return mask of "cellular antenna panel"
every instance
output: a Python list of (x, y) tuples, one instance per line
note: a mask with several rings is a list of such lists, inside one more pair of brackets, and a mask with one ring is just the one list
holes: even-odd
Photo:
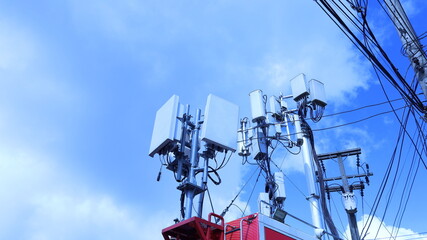
[(181, 123), (178, 118), (180, 111), (179, 97), (177, 95), (173, 95), (157, 112), (156, 115), (150, 147), (149, 156), (153, 157), (157, 153), (161, 154), (166, 153), (164, 148), (172, 142), (179, 140), (179, 130)]
[(306, 78), (304, 74), (300, 74), (290, 80), (292, 93), (293, 97), (295, 101), (299, 101), (300, 100), (306, 96), (310, 95), (309, 94), (307, 87), (307, 82)]
[(324, 84), (321, 82), (315, 79), (311, 79), (309, 82), (310, 97), (313, 103), (314, 103), (323, 107), (327, 105), (325, 91)]
[(207, 103), (205, 109), (204, 122), (202, 126), (202, 131), (200, 136), (201, 140), (207, 143), (226, 150), (230, 150), (234, 152), (237, 146), (237, 139), (238, 121), (239, 107), (236, 105), (221, 98), (214, 95), (210, 94), (207, 99)]

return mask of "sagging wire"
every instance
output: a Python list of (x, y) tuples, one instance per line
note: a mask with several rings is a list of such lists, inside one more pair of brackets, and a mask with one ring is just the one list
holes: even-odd
[[(363, 22), (363, 29), (362, 33), (365, 40), (367, 39), (376, 46), (376, 48), (380, 51), (381, 55), (393, 70), (391, 71), (395, 74), (402, 85), (399, 85), (391, 74), (382, 64), (369, 48), (359, 39), (341, 18), (331, 5), (325, 0), (315, 1), (321, 8), (334, 22), (345, 34), (366, 57), (372, 62), (380, 69), (381, 74), (385, 76), (388, 81), (398, 90), (403, 97), (415, 107), (418, 111), (422, 112), (424, 111), (424, 107), (420, 100), (409, 86), (401, 75), (391, 61), (388, 56), (379, 44), (375, 36), (371, 30), (366, 20), (366, 14), (361, 14)], [(334, 0), (332, 2), (336, 4)]]
[[(252, 178), (259, 169), (259, 167), (257, 167), (253, 172), (249, 178), (246, 182), (241, 188), (239, 191), (231, 201), (229, 205), (224, 209), (220, 215), (223, 217), (224, 217), (227, 212), (228, 212), (230, 207), (234, 204), (235, 201)], [(260, 173), (261, 175), (262, 170), (260, 170), (258, 176), (259, 177)]]

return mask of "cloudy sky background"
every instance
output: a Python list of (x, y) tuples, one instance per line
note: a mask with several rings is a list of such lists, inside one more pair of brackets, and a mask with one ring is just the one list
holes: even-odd
[[(158, 159), (147, 157), (155, 113), (172, 94), (179, 95), (182, 103), (204, 110), (207, 94), (212, 93), (240, 105), (240, 117), (250, 116), (248, 92), (261, 88), (268, 96), (290, 93), (289, 79), (302, 72), (325, 83), (329, 105), (325, 114), (347, 110), (384, 101), (384, 97), (368, 63), (317, 6), (314, 1), (138, 1), (134, 0), (112, 1), (9, 1), (0, 2), (0, 239), (29, 239), (33, 240), (72, 239), (161, 239), (160, 231), (179, 216), (179, 194), (170, 172), (163, 171), (162, 181), (155, 182), (160, 166)], [(318, 153), (362, 147), (363, 161), (369, 162), (375, 175), (364, 199), (358, 199), (359, 212), (358, 219), (362, 222), (361, 202), (366, 201), (364, 214), (368, 213), (380, 183), (396, 137), (398, 124), (393, 115), (388, 114), (354, 125), (316, 133)], [(299, 190), (307, 191), (299, 157), (293, 157), (278, 149), (274, 157), (296, 186), (286, 181), (288, 198), (285, 209), (310, 221), (308, 206)], [(249, 166), (242, 166), (239, 158), (233, 157), (227, 167), (220, 172), (223, 182), (221, 187), (210, 187), (216, 211), (221, 213), (255, 170)], [(400, 234), (426, 233), (425, 220), (419, 213), (427, 211), (423, 204), (426, 174), (423, 168), (417, 178)], [(380, 13), (371, 20), (381, 41), (401, 69), (406, 69), (409, 63), (400, 54), (400, 43), (393, 27), (386, 17)], [(427, 30), (425, 18), (427, 3), (421, 0), (403, 1), (418, 34)], [(324, 118), (316, 127), (334, 126), (391, 109), (386, 104), (378, 107), (353, 114)], [(248, 201), (254, 183), (250, 183), (235, 203), (243, 209)], [(261, 179), (245, 213), (256, 212), (257, 190), (263, 188)], [(231, 207), (227, 219), (242, 216), (238, 207)], [(346, 229), (345, 217), (342, 224), (336, 223), (342, 232)], [(337, 196), (336, 207), (342, 212), (343, 206)], [(389, 236), (382, 227), (380, 237)], [(392, 218), (385, 225), (393, 225)]]

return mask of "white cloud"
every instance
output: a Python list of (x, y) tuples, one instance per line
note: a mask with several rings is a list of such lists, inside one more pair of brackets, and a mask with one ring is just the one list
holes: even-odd
[[(216, 69), (212, 72), (222, 72), (217, 80), (226, 87), (235, 82), (232, 87), (246, 85), (271, 90), (277, 95), (281, 90), (286, 94), (289, 89), (288, 82), (294, 76), (302, 72), (306, 73), (309, 78), (319, 79), (325, 83), (328, 100), (338, 104), (346, 104), (357, 95), (357, 90), (368, 88), (369, 71), (370, 65), (366, 62), (345, 37), (313, 2), (292, 1), (278, 2), (262, 5), (271, 16), (261, 20), (253, 16), (260, 6), (256, 4), (244, 4), (219, 1), (214, 5), (205, 3), (200, 5), (193, 2), (185, 7), (181, 4), (169, 3), (167, 7), (160, 3), (151, 1), (142, 3), (131, 0), (122, 2), (108, 1), (94, 1), (89, 4), (82, 4), (78, 1), (70, 1), (71, 13), (76, 24), (81, 25), (90, 32), (96, 31), (109, 37), (127, 43), (124, 45), (134, 48), (138, 45), (143, 46), (143, 51), (138, 51), (139, 57), (150, 59), (150, 68), (156, 79), (172, 78), (173, 64), (163, 51), (170, 48), (183, 48), (188, 50), (188, 58), (194, 57), (194, 50), (203, 61), (203, 66)], [(240, 21), (229, 17), (230, 14), (235, 15), (235, 6), (239, 6)], [(285, 13), (276, 11), (282, 7), (293, 10)], [(149, 46), (157, 46), (157, 52)], [(248, 49), (252, 50), (247, 57)]]
[(42, 134), (45, 136), (51, 134), (50, 139), (58, 138), (51, 130), (54, 124), (50, 123), (52, 112), (58, 116), (64, 116), (70, 114), (69, 110), (75, 111), (80, 96), (76, 92), (68, 83), (65, 83), (69, 76), (56, 71), (57, 64), (60, 65), (61, 59), (55, 58), (54, 60), (50, 59), (52, 51), (49, 47), (47, 41), (42, 41), (34, 31), (23, 24), (5, 19), (0, 19), (0, 34), (2, 37), (0, 40), (0, 94), (2, 97), (0, 100), (0, 107), (2, 111), (0, 119), (0, 128), (4, 133), (0, 138), (7, 138), (4, 143), (8, 144), (30, 139), (36, 136), (40, 141), (45, 138), (39, 136)]
[[(221, 214), (223, 210), (229, 207), (224, 217), (226, 223), (227, 222), (243, 217), (241, 215), (245, 216), (251, 214), (252, 212), (251, 208), (250, 207), (247, 203), (248, 202), (243, 200), (239, 197), (235, 200), (231, 206), (229, 206), (231, 202), (234, 198), (238, 191), (234, 191), (236, 192), (228, 192), (222, 196), (214, 196), (213, 199), (214, 205), (218, 214)], [(212, 212), (208, 201), (205, 201), (205, 206), (204, 204), (205, 210), (206, 208), (208, 212)], [(252, 197), (257, 198), (257, 195)], [(243, 212), (244, 210), (244, 215), (243, 214), (242, 210)]]
[(24, 93), (32, 97), (36, 96), (40, 98), (48, 96), (52, 97), (65, 99), (68, 95), (62, 84), (64, 80), (56, 78), (56, 71), (53, 69), (60, 60), (56, 59), (50, 63), (49, 57), (51, 57), (51, 50), (44, 41), (48, 41), (40, 39), (37, 33), (26, 26), (7, 19), (0, 19), (0, 33), (3, 37), (0, 40), (0, 76), (2, 80), (0, 83), (2, 87), (1, 94), (12, 95), (10, 91), (16, 94), (19, 91), (18, 97), (25, 97)]
[[(301, 151), (298, 155), (290, 154), (285, 150), (275, 150), (278, 151), (278, 155), (276, 152), (276, 154), (281, 157), (274, 158), (273, 156), (273, 161), (281, 167), (285, 174), (289, 174), (289, 173), (294, 171), (302, 173), (304, 173), (304, 160)], [(294, 148), (290, 149), (290, 151), (298, 152), (298, 148), (294, 147)]]
[[(370, 76), (369, 71), (370, 66), (362, 59), (352, 46), (350, 42), (341, 35), (332, 30), (329, 34), (318, 34), (315, 32), (306, 32), (299, 38), (286, 38), (280, 51), (282, 53), (273, 52), (267, 55), (259, 69), (260, 81), (269, 83), (270, 88), (278, 94), (277, 89), (286, 93), (290, 93), (290, 85), (289, 80), (300, 73), (306, 73), (307, 80), (314, 79), (318, 79), (324, 83), (328, 102), (338, 105), (349, 104), (351, 99), (355, 98), (359, 90), (368, 88), (368, 81)], [(300, 23), (302, 28), (308, 28), (313, 23), (308, 21)], [(332, 24), (328, 22), (319, 27), (327, 29), (326, 24)], [(288, 32), (293, 32), (289, 26)], [(315, 18), (321, 18), (320, 15)]]
[[(427, 239), (427, 236), (417, 233), (410, 229), (404, 228), (397, 228), (393, 226), (388, 225), (384, 222), (381, 223), (381, 221), (378, 217), (374, 216), (368, 232), (365, 237), (363, 234), (364, 239), (368, 240), (375, 239), (394, 239), (398, 240), (415, 239)], [(358, 222), (358, 228), (361, 233), (363, 228), (363, 224), (366, 224), (369, 217), (370, 216), (365, 214), (362, 220)], [(347, 237), (347, 239), (351, 239), (350, 231), (348, 225), (345, 234)]]
[[(55, 164), (61, 162), (60, 158), (52, 160), (53, 156), (46, 156), (28, 150), (29, 141), (20, 139), (18, 145), (23, 149), (10, 152), (2, 151), (0, 174), (0, 200), (1, 206), (0, 225), (0, 238), (10, 239), (12, 235), (11, 228), (28, 239), (160, 239), (160, 229), (170, 224), (167, 220), (171, 214), (163, 211), (159, 206), (143, 206), (144, 210), (139, 212), (105, 192), (99, 192), (88, 184), (78, 180), (79, 176), (63, 169)], [(250, 24), (245, 23), (236, 28), (220, 27), (214, 30), (214, 34), (203, 37), (214, 39), (215, 34), (222, 35), (219, 39), (230, 46), (221, 50), (225, 52), (232, 49), (234, 55), (244, 54), (254, 46), (262, 50), (263, 54), (247, 57), (262, 57), (253, 63), (235, 61), (236, 55), (220, 61), (218, 71), (233, 72), (249, 72), (242, 76), (255, 75), (252, 85), (263, 86), (270, 85), (269, 89), (275, 94), (289, 90), (287, 81), (300, 72), (305, 72), (309, 78), (315, 78), (325, 82), (328, 100), (339, 104), (348, 103), (349, 99), (357, 95), (357, 91), (368, 87), (368, 77), (366, 67), (344, 37), (335, 31), (331, 34), (331, 22), (316, 21), (324, 17), (320, 11), (301, 14), (296, 11), (289, 11), (285, 14), (281, 10), (279, 15), (286, 15), (286, 27), (278, 26), (275, 31), (283, 32), (284, 37), (279, 37), (278, 45), (272, 46), (268, 43), (244, 45), (241, 38), (234, 39), (232, 34), (241, 26), (246, 26), (251, 30)], [(164, 6), (164, 2), (153, 2), (154, 7), (148, 7), (137, 1), (95, 1), (88, 3), (70, 0), (71, 11), (79, 30), (95, 30), (95, 35), (104, 32), (110, 37), (116, 40), (130, 42), (145, 39), (134, 45), (123, 44), (131, 49), (138, 44), (145, 46), (144, 51), (149, 50), (148, 58), (154, 62), (149, 68), (162, 78), (168, 78), (169, 63), (164, 59), (174, 56), (152, 53), (168, 45), (172, 49), (179, 48), (168, 44), (199, 38), (202, 32), (215, 24), (200, 24), (182, 11)], [(0, 56), (0, 67), (14, 73), (19, 72), (20, 85), (36, 96), (49, 96), (46, 101), (57, 100), (67, 94), (67, 88), (63, 89), (51, 77), (39, 72), (30, 78), (31, 71), (26, 70), (41, 54), (40, 47), (32, 35), (24, 31), (11, 34), (13, 27), (0, 24), (0, 34), (12, 37), (0, 39), (0, 50), (6, 53)], [(239, 158), (233, 158), (227, 167), (220, 172), (224, 182), (219, 188), (212, 187), (211, 191), (217, 212), (227, 206), (234, 196), (230, 192), (237, 192), (244, 174)], [(297, 156), (288, 155), (283, 165), (284, 170), (303, 172), (303, 163), (301, 154)], [(211, 4), (200, 12), (197, 8), (190, 14), (196, 14), (212, 16), (223, 10), (233, 13), (231, 19), (234, 19), (234, 4), (220, 3), (227, 7), (222, 10), (219, 6), (213, 10)], [(240, 210), (233, 206), (227, 215), (227, 219), (233, 219), (241, 216)], [(292, 2), (293, 9), (303, 8), (312, 2), (301, 3)], [(10, 128), (12, 120), (0, 121), (4, 129)], [(238, 197), (235, 204), (244, 209), (246, 202)], [(355, 139), (349, 139), (344, 145), (355, 146)], [(367, 137), (363, 131), (354, 133), (355, 136)], [(311, 31), (315, 22), (319, 23), (317, 32)], [(205, 201), (205, 214), (210, 208), (209, 202)], [(158, 49), (149, 44), (160, 41)], [(244, 19), (254, 19), (247, 11)], [(248, 79), (235, 79), (240, 85)], [(238, 51), (234, 50), (241, 45), (246, 46)], [(297, 16), (298, 26), (292, 20)], [(222, 24), (230, 22), (217, 19)], [(175, 186), (171, 186), (170, 191), (176, 191)], [(210, 45), (202, 46), (203, 49), (209, 49)], [(170, 204), (175, 208), (179, 204)], [(12, 52), (9, 48), (19, 50)], [(183, 4), (177, 7), (186, 8)], [(161, 17), (165, 21), (157, 21)], [(289, 34), (297, 31), (296, 35)], [(156, 33), (154, 37), (149, 35)], [(206, 57), (206, 61), (212, 58)]]
[(405, 0), (401, 1), (402, 6), (404, 9), (406, 13), (409, 18), (414, 17), (414, 16), (419, 14), (422, 12), (423, 8), (427, 7), (427, 6), (425, 3), (425, 1), (419, 0)]
[(54, 164), (49, 157), (38, 154), (34, 151), (22, 150), (13, 151), (1, 149), (0, 164), (0, 212), (0, 239), (31, 239), (35, 240), (66, 239), (135, 239), (142, 240), (161, 239), (161, 229), (171, 224), (168, 220), (168, 213), (160, 209), (154, 213), (144, 207), (136, 209), (123, 203), (119, 202), (107, 194), (98, 192), (79, 180), (78, 176), (69, 173)]
[(22, 71), (28, 68), (31, 63), (34, 59), (35, 55), (35, 49), (36, 47), (30, 39), (34, 38), (30, 34), (23, 30), (19, 27), (11, 24), (0, 18), (0, 34), (3, 36), (0, 40), (0, 52), (2, 53), (0, 56), (0, 69), (4, 71), (7, 70)]

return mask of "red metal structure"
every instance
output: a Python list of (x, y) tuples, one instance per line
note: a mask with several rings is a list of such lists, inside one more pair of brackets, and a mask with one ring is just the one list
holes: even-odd
[[(180, 240), (224, 240), (224, 219), (219, 215), (212, 213), (210, 213), (207, 220), (196, 217), (193, 217), (178, 223), (162, 230), (162, 235), (165, 240), (173, 240), (171, 239)], [(217, 224), (212, 222), (212, 216), (217, 217), (215, 218), (220, 219), (221, 223)]]
[[(171, 226), (163, 230), (162, 234), (165, 240), (317, 240), (317, 238), (313, 236), (300, 231), (288, 225), (264, 215), (256, 213), (237, 219), (226, 224), (224, 224), (224, 219), (219, 215), (210, 213), (207, 221), (197, 217), (193, 217)], [(213, 223), (211, 220), (212, 216), (221, 220), (220, 224)]]

